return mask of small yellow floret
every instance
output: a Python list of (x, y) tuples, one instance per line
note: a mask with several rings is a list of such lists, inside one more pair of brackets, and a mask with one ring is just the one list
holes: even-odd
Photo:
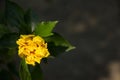
[(18, 53), (18, 54), (21, 58), (25, 58), (26, 63), (29, 64), (33, 65), (34, 67), (35, 63), (35, 62), (40, 63), (41, 59), (49, 56), (50, 54), (47, 48), (47, 43), (45, 43), (44, 39), (42, 37), (33, 35), (22, 35), (21, 34), (20, 39), (19, 39), (15, 42), (19, 45), (18, 50), (19, 48)]

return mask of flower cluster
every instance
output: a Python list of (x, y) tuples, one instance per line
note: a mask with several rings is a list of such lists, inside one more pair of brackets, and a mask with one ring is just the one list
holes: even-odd
[(19, 45), (18, 55), (22, 58), (25, 58), (26, 63), (29, 64), (33, 65), (34, 67), (35, 63), (35, 62), (40, 63), (41, 59), (49, 56), (50, 54), (47, 48), (47, 43), (45, 43), (44, 39), (39, 36), (31, 35), (22, 35), (21, 34), (20, 39), (18, 39), (16, 43)]

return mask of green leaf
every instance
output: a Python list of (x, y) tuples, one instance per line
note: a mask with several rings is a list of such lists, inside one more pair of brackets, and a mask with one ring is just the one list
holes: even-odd
[(69, 51), (75, 48), (74, 46), (73, 46), (66, 40), (60, 35), (56, 33), (54, 33), (54, 35), (47, 37), (45, 39), (48, 44), (48, 48), (50, 52), (53, 56), (57, 56), (59, 54), (64, 52)]
[(31, 80), (31, 75), (29, 71), (28, 66), (25, 61), (25, 59), (22, 59), (21, 62), (19, 71), (20, 79), (21, 80)]
[(31, 13), (32, 13), (30, 9), (26, 11), (24, 15), (24, 19), (25, 23), (24, 26), (25, 24), (24, 28), (26, 28), (26, 32), (28, 32), (30, 34), (32, 31), (32, 17)]
[(16, 48), (0, 48), (0, 63), (1, 61), (4, 65), (4, 63), (9, 63), (9, 62), (13, 61), (14, 58), (17, 51)]
[(67, 47), (66, 51), (68, 51), (74, 49), (76, 47), (73, 46), (66, 40), (60, 35), (58, 33), (53, 33), (55, 34), (44, 39), (48, 42), (52, 42), (56, 45), (54, 46), (60, 46)]
[(0, 48), (13, 48), (17, 47), (16, 41), (19, 37), (19, 34), (13, 33), (7, 33), (9, 34), (4, 34), (0, 39)]
[(8, 26), (8, 24), (12, 26), (12, 27), (16, 26), (17, 28), (19, 24), (20, 25), (22, 22), (23, 24), (24, 18), (24, 12), (22, 8), (17, 4), (11, 1), (7, 0), (6, 1), (6, 7), (5, 11), (6, 9), (5, 14), (5, 24), (7, 24)]
[(1, 64), (5, 64), (5, 63), (9, 62), (11, 57), (8, 55), (9, 49), (7, 48), (0, 48), (0, 62)]
[(1, 24), (0, 25), (0, 38), (5, 34), (9, 32), (8, 28), (5, 26)]
[(7, 2), (6, 0), (6, 4), (5, 19), (5, 24), (7, 25), (11, 25), (9, 27), (13, 28), (14, 26), (17, 30), (17, 32), (18, 30), (20, 34), (31, 34), (32, 33), (31, 24), (31, 11), (29, 10), (25, 12), (19, 5), (14, 2), (8, 0)]
[(43, 77), (42, 70), (39, 64), (37, 64), (33, 67), (32, 65), (31, 75), (33, 80), (43, 80)]
[(25, 12), (24, 17), (25, 23), (31, 26), (31, 10), (29, 9)]
[(66, 51), (67, 47), (61, 46), (56, 46), (55, 44), (51, 42), (51, 44), (49, 41), (48, 45), (48, 49), (50, 53), (50, 57), (55, 57), (59, 55), (60, 54), (64, 53)]
[(56, 25), (58, 21), (51, 21), (47, 22), (42, 22), (37, 24), (35, 28), (34, 34), (37, 35), (41, 36), (42, 37), (47, 37), (53, 35), (52, 31), (55, 26)]

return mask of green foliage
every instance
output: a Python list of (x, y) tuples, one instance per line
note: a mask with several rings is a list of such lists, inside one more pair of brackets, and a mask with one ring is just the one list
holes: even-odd
[(60, 46), (67, 47), (66, 51), (68, 51), (74, 49), (76, 47), (73, 46), (66, 40), (60, 35), (58, 33), (54, 33), (54, 35), (50, 36), (46, 38), (45, 38), (47, 42), (52, 42), (56, 45), (54, 46)]
[(33, 67), (31, 67), (31, 74), (32, 80), (42, 80), (43, 78), (43, 76), (41, 68), (39, 64), (35, 64), (37, 65)]
[(8, 28), (4, 25), (2, 24), (0, 24), (0, 38), (5, 34), (9, 32)]
[(15, 3), (8, 0), (6, 0), (6, 4), (5, 15), (5, 22), (8, 26), (8, 24), (14, 27), (15, 26), (19, 26), (22, 22), (23, 24), (24, 15), (24, 11), (20, 6)]
[(52, 56), (56, 56), (61, 53), (68, 51), (69, 51), (75, 48), (74, 46), (73, 46), (66, 40), (60, 35), (58, 33), (54, 33), (54, 35), (47, 37), (45, 39), (48, 44), (48, 48)]
[(52, 31), (55, 26), (56, 25), (58, 21), (51, 21), (47, 22), (42, 22), (37, 24), (35, 28), (34, 34), (44, 37), (47, 37), (53, 35)]
[(3, 48), (1, 47), (8, 48), (13, 48), (17, 47), (16, 40), (18, 39), (19, 35), (15, 33), (10, 33), (3, 35), (0, 39), (0, 47)]
[[(45, 40), (48, 44), (48, 49), (50, 53), (50, 55), (54, 57), (58, 56), (58, 55), (71, 50), (75, 48), (74, 46), (73, 46), (66, 40), (60, 35), (57, 33), (53, 32), (53, 30), (58, 22), (59, 21), (49, 21), (43, 22), (45, 21), (39, 22), (38, 22), (32, 12), (31, 9), (29, 9), (26, 11), (23, 9), (17, 4), (16, 3), (9, 0), (6, 0), (5, 10), (4, 11), (6, 12), (2, 13), (0, 11), (0, 65), (2, 65), (4, 66), (0, 66), (0, 80), (13, 80), (17, 78), (20, 78), (20, 80), (42, 80), (42, 75), (43, 77), (42, 71), (40, 65), (37, 64), (36, 66), (32, 67), (28, 67), (28, 65), (26, 64), (24, 59), (20, 60), (20, 62), (19, 64), (19, 59), (17, 55), (16, 55), (18, 51), (17, 52), (18, 47), (16, 44), (16, 40), (18, 40), (19, 36), (22, 34), (31, 34), (38, 35), (44, 38)], [(41, 59), (46, 63), (47, 63), (47, 58), (43, 58), (45, 59)], [(20, 67), (19, 72), (17, 65), (20, 64), (20, 65), (19, 69)], [(5, 75), (6, 75), (6, 77), (2, 76)], [(4, 67), (6, 68), (8, 69), (4, 69)], [(20, 77), (17, 76), (21, 75), (20, 76)], [(30, 69), (30, 73), (29, 71)]]
[(15, 3), (8, 0), (6, 2), (6, 8), (4, 18), (4, 22), (6, 25), (10, 25), (8, 26), (12, 28), (16, 27), (19, 31), (19, 33), (24, 34), (22, 33), (26, 34), (30, 34), (31, 32), (31, 11), (29, 10), (25, 12), (19, 5)]
[(19, 73), (20, 75), (20, 80), (31, 80), (31, 76), (29, 71), (28, 66), (25, 61), (25, 59), (22, 59), (21, 61)]
[(31, 10), (30, 9), (26, 11), (24, 15), (24, 19), (27, 26), (29, 29), (32, 25), (30, 24), (32, 24), (32, 20), (31, 17), (32, 19), (31, 14)]

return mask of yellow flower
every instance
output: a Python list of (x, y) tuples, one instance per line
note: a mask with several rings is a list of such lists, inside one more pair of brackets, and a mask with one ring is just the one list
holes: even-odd
[(19, 48), (18, 53), (18, 54), (21, 58), (25, 58), (26, 63), (29, 64), (33, 65), (34, 67), (35, 63), (35, 62), (40, 63), (41, 59), (49, 56), (50, 54), (47, 48), (47, 43), (45, 43), (44, 39), (42, 37), (33, 35), (22, 35), (21, 34), (20, 39), (19, 39), (15, 42), (19, 45), (18, 50)]

